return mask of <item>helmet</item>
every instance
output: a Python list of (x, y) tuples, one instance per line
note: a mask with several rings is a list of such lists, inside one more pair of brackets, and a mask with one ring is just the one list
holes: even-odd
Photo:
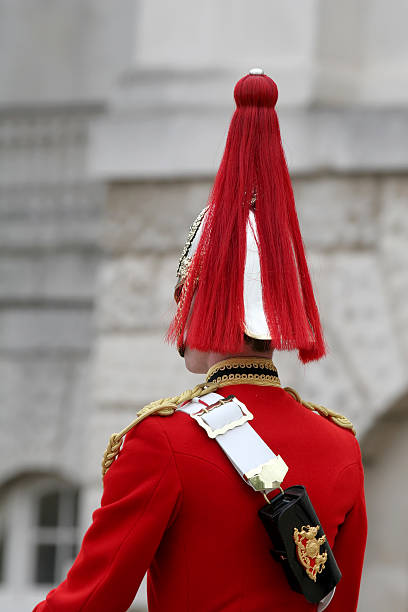
[(181, 354), (185, 345), (198, 350), (232, 354), (241, 352), (245, 335), (260, 340), (269, 340), (273, 348), (281, 350), (297, 350), (302, 363), (318, 359), (325, 354), (325, 344), (304, 251), (295, 205), (291, 182), (282, 146), (278, 119), (275, 109), (278, 93), (276, 83), (258, 68), (238, 81), (233, 92), (237, 106), (231, 121), (224, 153), (206, 208), (198, 215), (191, 228), (179, 262), (175, 295), (178, 307), (168, 332), (168, 339), (177, 344)]

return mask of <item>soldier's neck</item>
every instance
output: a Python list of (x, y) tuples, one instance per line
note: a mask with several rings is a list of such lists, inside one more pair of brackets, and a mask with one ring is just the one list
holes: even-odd
[(193, 349), (186, 348), (185, 355), (185, 362), (187, 369), (191, 372), (199, 374), (206, 374), (210, 368), (217, 363), (229, 358), (250, 357), (255, 357), (268, 359), (272, 359), (273, 350), (266, 352), (257, 352), (250, 348), (245, 346), (238, 354), (227, 354), (212, 352), (204, 352)]

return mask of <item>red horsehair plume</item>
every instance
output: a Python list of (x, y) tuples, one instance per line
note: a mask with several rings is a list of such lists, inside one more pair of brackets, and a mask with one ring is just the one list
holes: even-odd
[(239, 353), (243, 346), (244, 322), (244, 273), (246, 254), (246, 227), (252, 199), (256, 193), (255, 216), (257, 226), (263, 295), (263, 305), (273, 347), (282, 350), (298, 350), (300, 359), (303, 363), (321, 358), (326, 352), (319, 315), (313, 292), (297, 216), (291, 182), (282, 146), (278, 119), (275, 108), (279, 92), (274, 81), (266, 75), (251, 75), (240, 78), (234, 89), (234, 96), (237, 106), (231, 121), (223, 157), (210, 194), (202, 235), (188, 273), (176, 314), (167, 334), (169, 341), (187, 345), (191, 348), (228, 354)]

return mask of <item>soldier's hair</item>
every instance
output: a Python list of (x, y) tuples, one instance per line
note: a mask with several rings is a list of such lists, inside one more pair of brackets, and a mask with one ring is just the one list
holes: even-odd
[(244, 342), (249, 346), (256, 352), (261, 353), (263, 352), (268, 353), (272, 350), (272, 344), (270, 340), (257, 339), (247, 336), (249, 335), (244, 334)]

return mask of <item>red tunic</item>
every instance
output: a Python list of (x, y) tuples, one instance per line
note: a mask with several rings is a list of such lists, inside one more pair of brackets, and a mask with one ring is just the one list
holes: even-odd
[[(55, 589), (35, 608), (35, 612), (120, 612), (128, 610), (144, 575), (148, 569), (148, 599), (150, 612), (233, 612), (312, 611), (317, 609), (289, 587), (282, 568), (270, 555), (270, 541), (256, 513), (266, 500), (244, 483), (216, 442), (186, 414), (177, 412), (171, 417), (150, 416), (127, 434), (122, 450), (106, 474), (101, 505), (93, 514), (93, 521), (84, 538), (81, 550), (65, 581)], [(356, 611), (366, 538), (366, 518), (360, 449), (353, 433), (306, 409), (280, 387), (245, 384), (224, 387), (218, 391), (223, 395), (235, 394), (255, 415), (251, 424), (275, 453), (280, 454), (290, 468), (282, 486), (305, 485), (343, 575), (328, 612), (349, 612)]]

